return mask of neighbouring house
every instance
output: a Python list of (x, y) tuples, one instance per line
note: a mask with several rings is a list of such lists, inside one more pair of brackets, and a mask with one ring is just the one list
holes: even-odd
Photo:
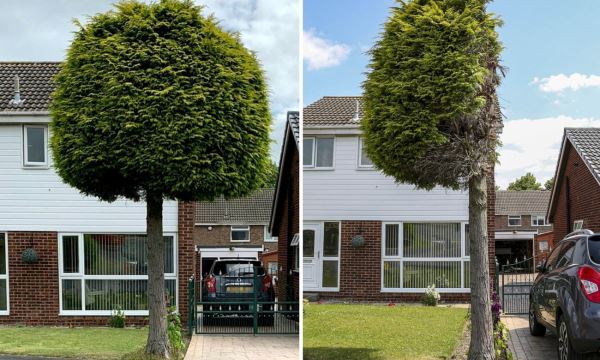
[(267, 254), (277, 251), (278, 238), (270, 233), (268, 227), (270, 218), (274, 189), (269, 188), (258, 190), (246, 197), (229, 199), (221, 197), (213, 201), (195, 202), (195, 213), (194, 240), (198, 254), (198, 264), (197, 273), (205, 277), (214, 261), (220, 258), (245, 258), (262, 259), (265, 267), (270, 272), (277, 267), (277, 262), (269, 255), (266, 262), (262, 257)]
[[(438, 187), (430, 191), (418, 190), (411, 184), (398, 184), (375, 169), (363, 149), (360, 126), (362, 111), (361, 97), (348, 96), (326, 96), (304, 108), (303, 119), (303, 288), (305, 294), (313, 293), (324, 298), (345, 298), (364, 301), (420, 301), (427, 285), (435, 284), (445, 301), (465, 301), (469, 298), (468, 193)], [(492, 177), (488, 184), (488, 224), (490, 272), (494, 274), (494, 182)]]
[[(148, 314), (147, 293), (146, 212), (144, 203), (122, 199), (109, 203), (82, 194), (76, 189), (65, 184), (54, 170), (52, 155), (48, 144), (51, 137), (50, 119), (48, 109), (50, 95), (54, 87), (52, 79), (61, 64), (53, 62), (0, 62), (0, 324), (15, 323), (42, 325), (105, 325), (113, 310), (120, 307), (127, 316), (127, 323), (145, 323)], [(194, 274), (195, 257), (193, 235), (193, 204), (166, 200), (163, 211), (163, 229), (166, 242), (165, 283), (170, 304), (178, 307), (184, 322), (187, 317), (187, 279)], [(33, 248), (38, 256), (30, 256)]]
[(496, 191), (495, 236), (495, 251), (497, 259), (500, 265), (510, 264), (535, 257), (537, 262), (546, 257), (553, 246), (552, 235), (552, 225), (545, 220), (551, 193), (550, 191), (537, 191), (531, 190), (529, 191)]
[(300, 268), (299, 263), (301, 258), (299, 236), (300, 206), (300, 180), (299, 171), (300, 167), (299, 148), (299, 111), (290, 111), (287, 115), (287, 120), (284, 131), (284, 138), (280, 157), (278, 179), (272, 206), (269, 228), (272, 234), (277, 234), (279, 239), (278, 248), (278, 298), (282, 300), (293, 301), (299, 300), (300, 294)]
[(550, 203), (547, 215), (554, 228), (554, 239), (559, 242), (568, 234), (574, 231), (582, 229), (589, 229), (595, 232), (600, 232), (600, 128), (565, 128), (558, 161), (555, 173), (555, 180), (550, 199)]

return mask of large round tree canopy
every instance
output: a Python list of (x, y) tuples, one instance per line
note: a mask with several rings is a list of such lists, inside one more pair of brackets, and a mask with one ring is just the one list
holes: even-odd
[(119, 3), (114, 11), (94, 16), (84, 25), (80, 25), (56, 81), (57, 88), (53, 95), (51, 110), (52, 147), (55, 166), (64, 180), (84, 193), (112, 201), (121, 196), (137, 200), (150, 193), (172, 199), (191, 200), (210, 200), (219, 195), (240, 196), (252, 191), (258, 184), (263, 171), (268, 165), (270, 118), (267, 90), (263, 73), (255, 56), (243, 46), (238, 36), (220, 29), (214, 18), (201, 16), (201, 10), (190, 1), (164, 0), (151, 4), (129, 1)]
[(498, 19), (486, 13), (484, 0), (414, 0), (399, 2), (399, 6), (393, 9), (380, 38), (371, 51), (370, 70), (364, 83), (364, 115), (362, 126), (365, 136), (365, 148), (376, 167), (397, 180), (429, 189), (436, 185), (457, 188), (494, 157), (500, 118), (494, 91), (500, 78), (496, 74), (500, 49), (495, 28), (500, 24)]

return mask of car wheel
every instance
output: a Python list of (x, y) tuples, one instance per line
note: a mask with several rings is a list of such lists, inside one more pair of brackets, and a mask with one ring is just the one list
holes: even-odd
[(529, 314), (529, 329), (532, 336), (544, 336), (546, 332), (546, 328), (541, 324), (537, 321), (537, 318), (535, 313), (535, 309), (533, 304), (530, 305)]
[(559, 360), (581, 360), (585, 358), (582, 354), (576, 353), (571, 344), (570, 338), (569, 337), (566, 323), (560, 317), (558, 320), (558, 348), (557, 346)]

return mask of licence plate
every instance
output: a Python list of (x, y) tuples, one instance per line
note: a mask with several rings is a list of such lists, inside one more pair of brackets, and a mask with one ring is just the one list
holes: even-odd
[(246, 286), (230, 286), (226, 288), (226, 292), (229, 293), (252, 293), (252, 287)]

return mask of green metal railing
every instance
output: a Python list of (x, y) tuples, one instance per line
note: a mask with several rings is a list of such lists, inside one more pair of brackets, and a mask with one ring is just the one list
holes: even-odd
[[(254, 267), (252, 276), (253, 287), (251, 296), (245, 296), (241, 293), (239, 298), (229, 298), (217, 297), (216, 294), (223, 294), (227, 292), (218, 285), (214, 297), (210, 297), (203, 287), (202, 280), (196, 285), (196, 279), (190, 278), (188, 282), (188, 300), (189, 308), (188, 331), (202, 334), (299, 334), (299, 301), (287, 301), (267, 300), (258, 292), (261, 287), (262, 274), (258, 276), (260, 268)], [(200, 300), (196, 300), (196, 291), (204, 293)]]

